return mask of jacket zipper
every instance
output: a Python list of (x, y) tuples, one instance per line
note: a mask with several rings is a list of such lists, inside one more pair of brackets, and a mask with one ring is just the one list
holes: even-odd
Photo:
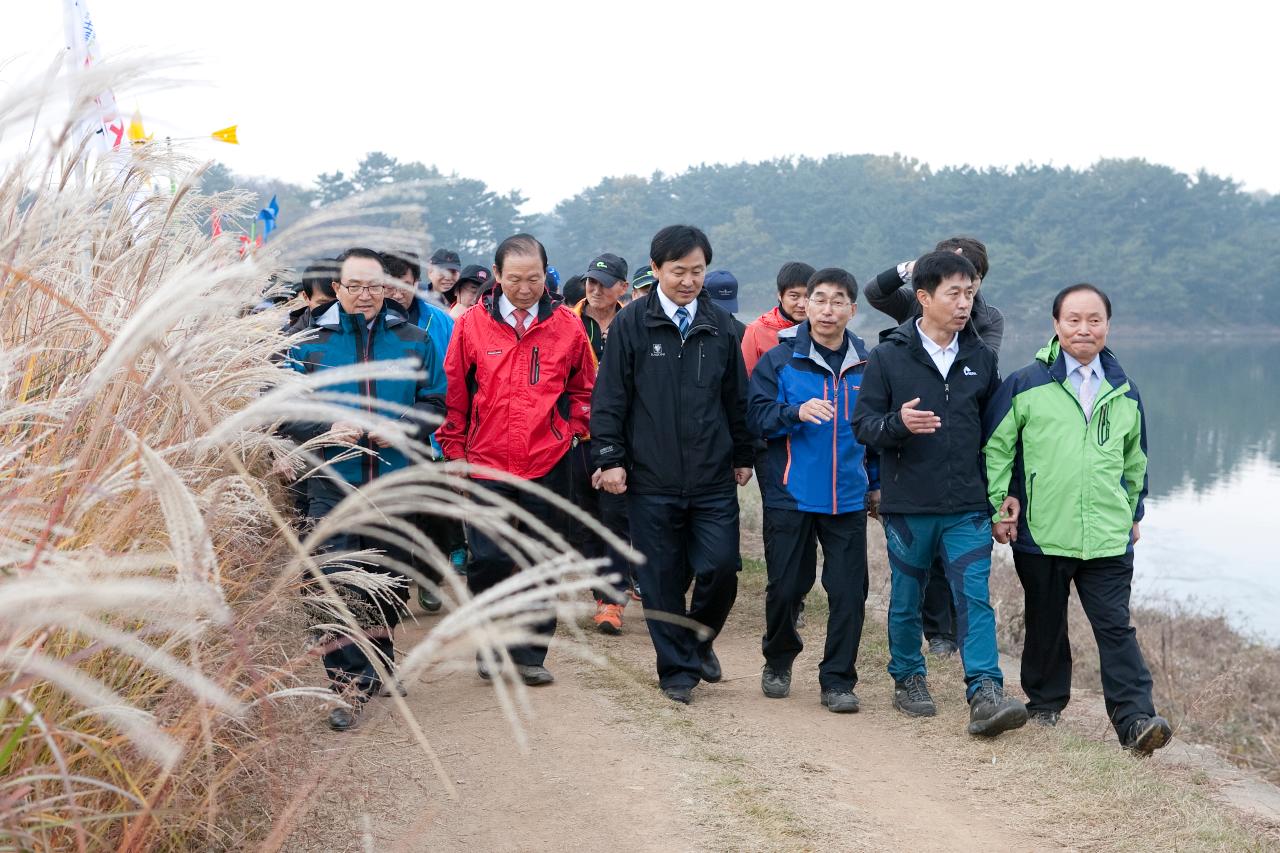
[[(363, 321), (362, 314), (355, 322), (357, 337), (358, 358), (361, 363), (369, 362), (373, 333), (372, 325), (362, 332), (360, 326)], [(377, 463), (372, 454), (364, 454), (364, 465), (366, 473), (366, 482), (370, 482), (376, 477), (375, 470)], [(363, 381), (365, 397), (370, 399), (374, 398), (377, 391), (372, 378), (367, 378)], [(365, 409), (372, 414), (371, 404), (366, 403)], [(365, 445), (366, 441), (362, 436), (361, 445)]]
[(1110, 403), (1106, 402), (1098, 412), (1097, 441), (1099, 446), (1104, 446), (1109, 439), (1110, 432), (1109, 417), (1109, 411)]
[(702, 367), (705, 356), (704, 351), (704, 342), (699, 341), (699, 353), (696, 377), (696, 381), (700, 384), (702, 380)]
[(539, 355), (539, 348), (535, 345), (532, 349), (529, 377), (529, 382), (530, 386), (538, 384), (540, 372)]
[[(832, 476), (831, 480), (832, 494), (832, 515), (838, 514), (837, 483), (837, 472), (838, 464), (837, 453), (838, 427), (841, 420), (837, 417), (832, 417)], [(838, 379), (833, 381), (832, 392), (832, 399), (833, 407), (838, 413), (839, 401), (839, 389), (836, 383)]]
[(1031, 510), (1033, 502), (1034, 490), (1034, 481), (1038, 472), (1032, 472), (1028, 486), (1027, 503), (1025, 518), (1027, 529), (1030, 530)]

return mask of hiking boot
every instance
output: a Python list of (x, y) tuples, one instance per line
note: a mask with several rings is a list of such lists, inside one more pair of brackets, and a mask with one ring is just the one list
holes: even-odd
[(631, 599), (638, 602), (642, 602), (642, 594), (640, 588), (638, 584), (633, 584), (629, 590), (629, 595)]
[(593, 621), (600, 633), (611, 635), (620, 635), (622, 627), (622, 606), (601, 601), (596, 601), (597, 608)]
[(908, 716), (919, 717), (931, 717), (936, 715), (936, 706), (928, 690), (926, 678), (923, 674), (915, 674), (902, 681), (895, 681), (895, 689), (893, 703), (894, 707)]
[(1024, 726), (1029, 718), (1025, 703), (1004, 695), (1002, 687), (992, 680), (983, 679), (970, 700), (971, 715), (967, 730), (970, 735), (993, 737), (1003, 732)]
[(674, 702), (686, 705), (692, 704), (691, 687), (679, 687), (675, 686), (662, 688), (662, 692), (665, 697)]
[(438, 612), (442, 606), (442, 601), (436, 592), (426, 586), (419, 584), (417, 590), (417, 596), (418, 602), (425, 612), (432, 613)]
[(852, 690), (845, 690), (833, 689), (821, 691), (821, 704), (834, 713), (857, 713), (860, 709), (860, 703), (858, 698)]
[(947, 639), (939, 638), (928, 639), (928, 653), (933, 656), (941, 658), (947, 658), (953, 656), (958, 652), (958, 648), (955, 642)]
[(1035, 725), (1043, 727), (1056, 727), (1060, 719), (1061, 715), (1059, 711), (1045, 710), (1034, 710), (1028, 712), (1028, 721)]
[(1127, 735), (1123, 740), (1123, 747), (1143, 757), (1150, 757), (1154, 751), (1167, 745), (1172, 737), (1171, 725), (1161, 716), (1149, 717), (1138, 717), (1129, 727)]
[(545, 666), (537, 665), (517, 665), (516, 668), (518, 674), (526, 686), (540, 686), (550, 684), (554, 682), (554, 677)]
[(775, 668), (766, 664), (762, 670), (761, 683), (761, 690), (767, 698), (785, 698), (789, 696), (792, 678), (790, 669)]
[[(395, 690), (402, 699), (408, 696), (407, 688), (397, 678), (394, 681)], [(378, 694), (384, 698), (389, 698), (392, 694), (392, 687), (385, 682), (383, 682)]]
[(328, 726), (335, 731), (346, 731), (354, 727), (358, 721), (360, 705), (351, 707), (341, 706), (333, 709), (328, 716)]
[(699, 653), (701, 668), (701, 676), (703, 680), (709, 683), (715, 683), (720, 681), (722, 677), (722, 669), (717, 657), (709, 641)]
[(450, 561), (453, 568), (456, 573), (463, 576), (467, 575), (467, 549), (464, 547), (453, 550), (450, 555)]

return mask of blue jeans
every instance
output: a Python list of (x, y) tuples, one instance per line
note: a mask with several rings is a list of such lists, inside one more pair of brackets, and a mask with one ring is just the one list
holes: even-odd
[(982, 511), (948, 514), (884, 514), (891, 578), (891, 588), (888, 621), (890, 655), (889, 672), (897, 682), (927, 671), (921, 647), (923, 592), (935, 554), (941, 556), (956, 609), (956, 634), (964, 668), (967, 697), (971, 697), (984, 677), (1003, 687), (1003, 677), (999, 666), (994, 614), (990, 601), (989, 584), (992, 544), (990, 518)]

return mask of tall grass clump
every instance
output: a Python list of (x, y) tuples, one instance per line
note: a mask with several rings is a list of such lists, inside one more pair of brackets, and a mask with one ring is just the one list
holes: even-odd
[[(57, 75), (0, 96), (0, 125), (32, 139), (0, 172), (0, 540), (0, 848), (59, 850), (237, 849), (274, 833), (289, 792), (274, 789), (287, 763), (281, 738), (306, 729), (327, 737), (318, 724), (322, 702), (331, 701), (313, 654), (304, 650), (300, 588), (327, 604), (331, 629), (359, 634), (318, 564), (328, 559), (386, 563), (378, 552), (322, 557), (315, 552), (326, 531), (296, 534), (273, 468), (311, 469), (315, 448), (291, 448), (272, 428), (283, 419), (351, 419), (350, 401), (325, 393), (324, 386), (345, 377), (305, 377), (278, 367), (283, 311), (251, 312), (275, 272), (308, 259), (316, 247), (374, 241), (357, 224), (362, 204), (382, 213), (412, 204), (388, 197), (358, 200), (313, 215), (249, 258), (240, 258), (235, 237), (209, 238), (210, 214), (217, 207), (229, 225), (250, 212), (235, 194), (207, 199), (196, 191), (200, 169), (159, 144), (102, 154), (82, 129), (95, 91), (136, 81), (128, 69)], [(400, 665), (405, 676), (477, 648), (500, 658), (503, 641), (529, 636), (526, 627), (594, 582), (593, 571), (553, 531), (515, 532), (519, 509), (468, 490), (464, 467), (423, 463), (385, 478), (339, 505), (325, 525), (374, 531), (414, 546), (447, 569), (448, 561), (403, 516), (426, 511), (467, 518), (504, 542), (527, 571), (474, 600), (448, 570), (448, 613)], [(394, 413), (370, 411), (355, 418), (397, 434), (398, 445), (420, 460), (426, 457)], [(495, 686), (503, 708), (514, 711), (522, 700), (522, 686), (501, 678)], [(392, 699), (424, 751), (432, 747), (402, 699)], [(408, 365), (363, 368), (376, 376), (405, 375)], [(403, 245), (404, 235), (382, 235), (381, 245)]]

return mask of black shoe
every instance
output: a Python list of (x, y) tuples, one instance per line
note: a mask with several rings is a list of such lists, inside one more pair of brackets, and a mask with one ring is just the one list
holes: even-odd
[(821, 704), (834, 713), (857, 713), (860, 709), (860, 703), (858, 698), (852, 690), (834, 690), (822, 690), (821, 695)]
[(918, 717), (931, 717), (936, 715), (936, 706), (928, 690), (926, 677), (920, 674), (910, 676), (903, 681), (895, 681), (895, 689), (893, 703), (894, 707), (909, 716)]
[(356, 725), (359, 714), (359, 706), (351, 707), (340, 706), (332, 710), (328, 717), (328, 724), (331, 729), (335, 731), (346, 731), (352, 728)]
[(476, 667), (477, 673), (483, 680), (491, 680), (492, 674), (479, 651), (476, 654)]
[(436, 592), (420, 584), (417, 589), (417, 598), (419, 603), (423, 610), (429, 613), (434, 613), (439, 611), (442, 606), (442, 601)]
[(790, 669), (774, 668), (766, 664), (762, 670), (761, 683), (761, 690), (767, 698), (785, 698), (789, 696), (792, 675)]
[(1143, 757), (1149, 757), (1154, 751), (1163, 747), (1168, 744), (1172, 737), (1171, 725), (1161, 716), (1154, 717), (1139, 717), (1128, 727), (1128, 733), (1123, 742), (1123, 747)]
[(529, 686), (540, 686), (550, 684), (554, 682), (554, 677), (545, 666), (537, 665), (516, 665), (517, 672), (525, 684)]
[(1004, 695), (1002, 687), (989, 679), (983, 679), (970, 701), (971, 715), (967, 730), (970, 735), (993, 737), (1003, 732), (1019, 728), (1025, 725), (1028, 719), (1028, 713), (1024, 703)]
[(954, 641), (941, 638), (935, 638), (928, 641), (928, 653), (936, 657), (945, 658), (955, 655), (958, 651), (958, 647)]
[(714, 683), (719, 682), (722, 678), (722, 669), (717, 657), (709, 642), (699, 654), (701, 665), (701, 676), (703, 680), (709, 683)]
[(666, 687), (661, 689), (664, 696), (674, 702), (686, 705), (690, 705), (692, 702), (691, 688), (687, 687)]
[[(395, 689), (399, 696), (403, 698), (408, 696), (407, 688), (397, 679), (395, 679)], [(389, 698), (392, 694), (391, 687), (385, 682), (383, 682), (379, 692), (380, 697)]]
[(1043, 727), (1054, 727), (1058, 724), (1061, 715), (1059, 711), (1043, 710), (1028, 711), (1028, 721), (1033, 724)]

